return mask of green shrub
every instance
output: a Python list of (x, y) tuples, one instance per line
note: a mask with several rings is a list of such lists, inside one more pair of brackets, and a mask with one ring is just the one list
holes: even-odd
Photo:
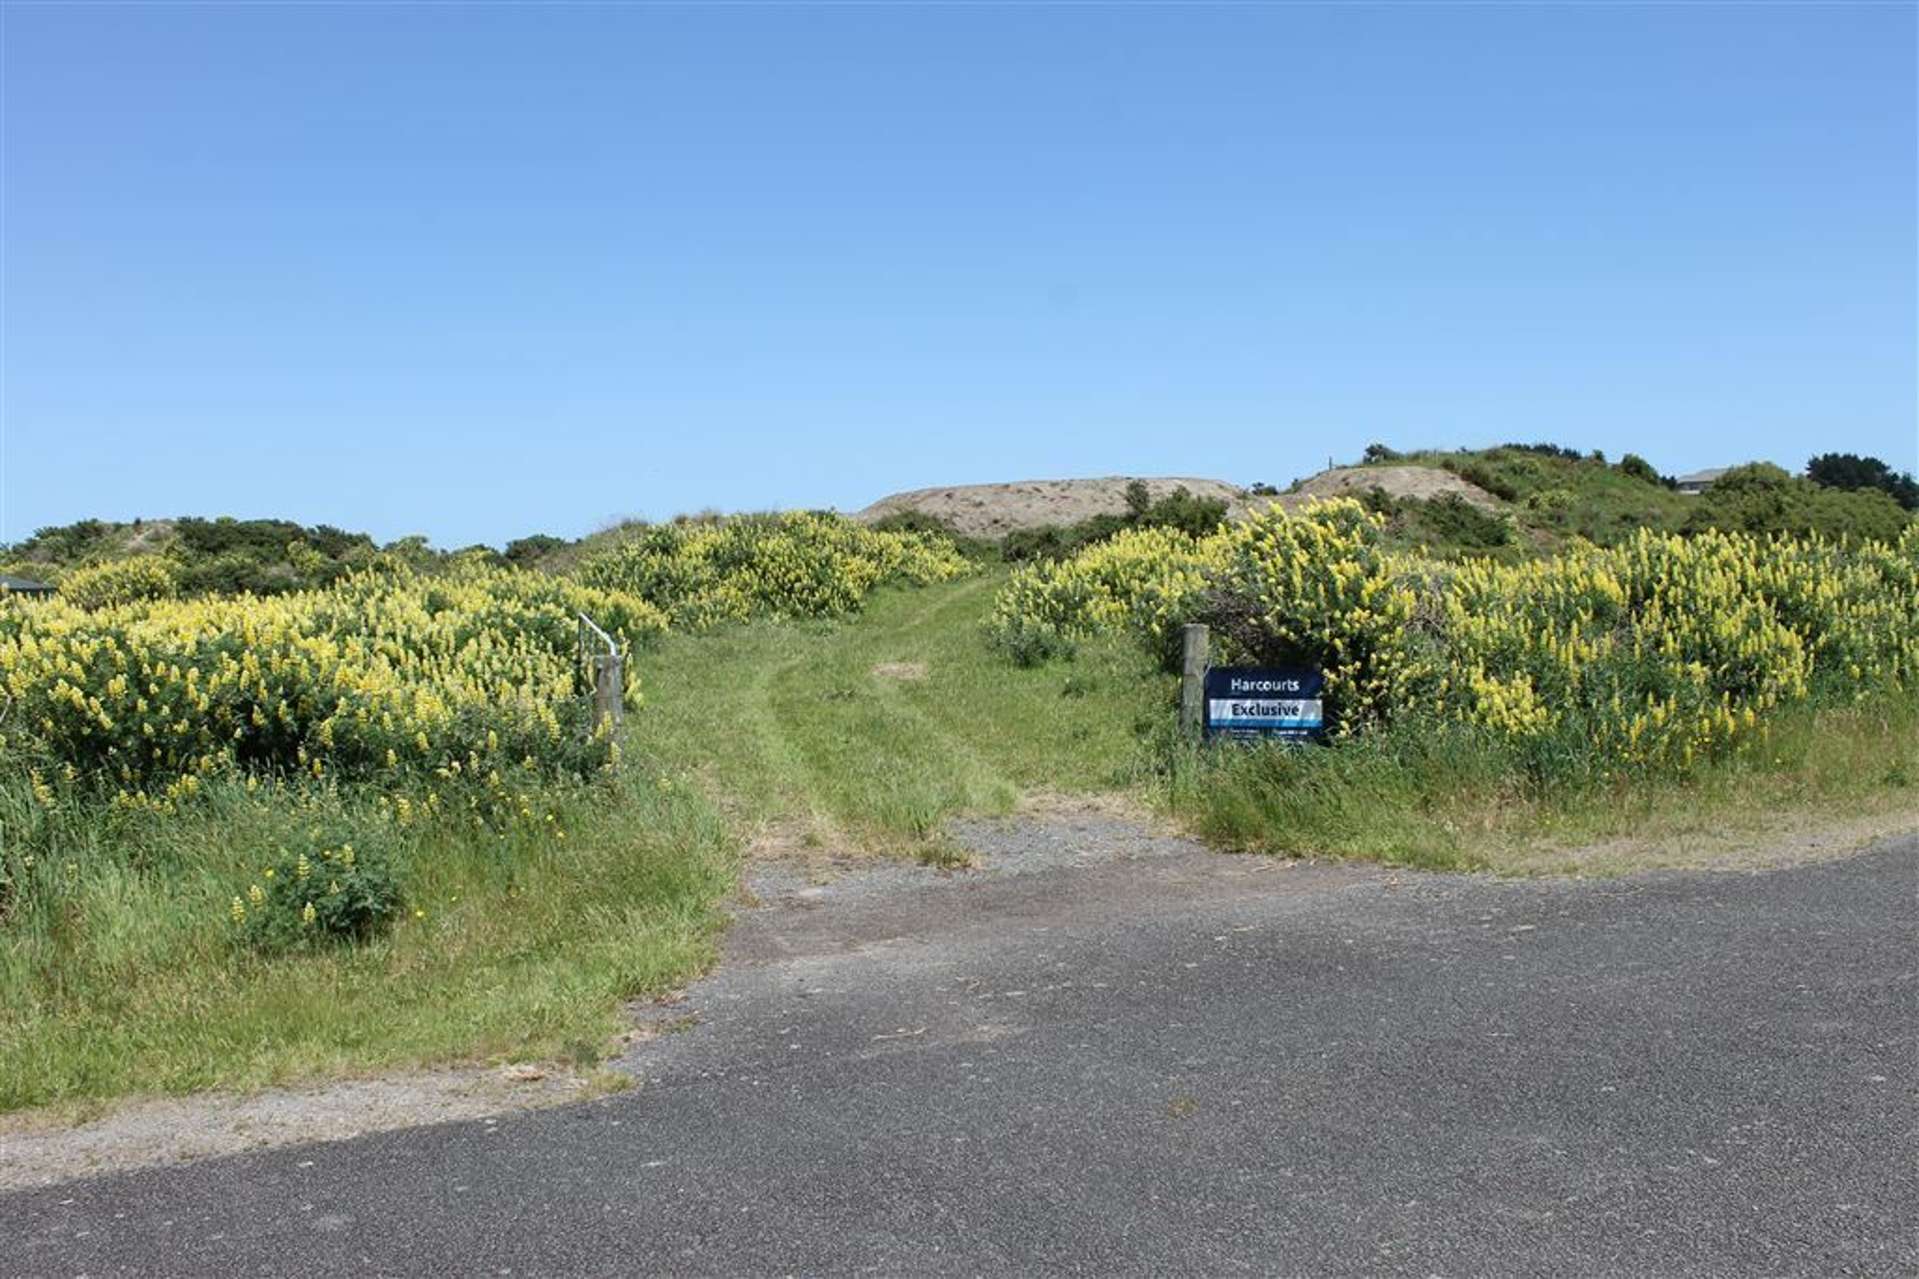
[(403, 903), (391, 860), (378, 838), (365, 829), (312, 827), (299, 848), (282, 848), (246, 889), (233, 897), (227, 912), (244, 945), (259, 952), (270, 953), (365, 941), (384, 931), (400, 913)]
[(1448, 458), (1443, 462), (1443, 466), (1457, 476), (1487, 492), (1507, 501), (1518, 500), (1521, 491), (1512, 483), (1481, 462)]
[(1197, 497), (1182, 485), (1155, 501), (1143, 480), (1132, 480), (1125, 489), (1125, 514), (1100, 514), (1071, 525), (1051, 525), (1011, 532), (1000, 542), (1001, 557), (1010, 564), (1061, 559), (1107, 541), (1125, 531), (1143, 529), (1171, 529), (1196, 538), (1209, 536), (1226, 522), (1227, 504), (1221, 499)]
[(572, 545), (569, 540), (555, 536), (543, 534), (536, 534), (508, 541), (503, 556), (511, 564), (522, 567), (532, 566), (550, 554)]
[(1622, 474), (1653, 485), (1663, 485), (1663, 481), (1659, 473), (1646, 459), (1634, 453), (1627, 453), (1620, 460), (1616, 468)]
[(1731, 469), (1696, 500), (1684, 527), (1689, 534), (1712, 530), (1764, 535), (1818, 536), (1839, 539), (1896, 542), (1911, 519), (1890, 494), (1876, 487), (1846, 490), (1827, 487), (1788, 475), (1783, 469), (1768, 463), (1756, 463)]
[(1407, 532), (1414, 534), (1419, 541), (1433, 545), (1471, 550), (1480, 550), (1504, 547), (1512, 542), (1512, 533), (1509, 522), (1498, 514), (1490, 512), (1454, 493), (1448, 493), (1429, 500), (1407, 499), (1400, 504), (1406, 518)]
[(1204, 537), (1214, 532), (1226, 521), (1227, 505), (1222, 499), (1196, 497), (1183, 486), (1178, 486), (1171, 493), (1147, 505), (1135, 520), (1136, 526), (1175, 529), (1194, 537)]
[(978, 562), (999, 558), (999, 547), (992, 541), (960, 533), (947, 520), (916, 509), (908, 509), (891, 513), (873, 522), (870, 526), (875, 532), (897, 534), (913, 534), (945, 539), (967, 558)]

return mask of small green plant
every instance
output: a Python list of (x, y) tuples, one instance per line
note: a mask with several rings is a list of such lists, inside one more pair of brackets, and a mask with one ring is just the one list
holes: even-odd
[(368, 940), (385, 930), (401, 912), (403, 901), (386, 851), (362, 833), (314, 828), (300, 848), (280, 851), (272, 864), (262, 868), (259, 877), (229, 903), (228, 914), (245, 945), (264, 954)]
[[(1455, 493), (1445, 493), (1429, 500), (1406, 497), (1392, 506), (1398, 517), (1394, 528), (1414, 542), (1471, 551), (1503, 547), (1512, 542), (1511, 526), (1499, 515), (1485, 511)], [(1552, 511), (1564, 510), (1562, 506), (1551, 506)]]

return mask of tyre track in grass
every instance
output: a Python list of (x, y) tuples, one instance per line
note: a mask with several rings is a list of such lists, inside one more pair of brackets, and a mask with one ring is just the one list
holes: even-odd
[[(919, 589), (935, 597), (904, 618), (876, 627), (869, 613), (849, 623), (833, 636), (825, 654), (798, 653), (767, 673), (764, 729), (778, 739), (780, 754), (797, 764), (810, 781), (808, 800), (816, 823), (853, 846), (872, 844), (876, 825), (881, 842), (926, 836), (952, 811), (972, 810), (990, 802), (995, 789), (1005, 794), (1008, 808), (1020, 791), (1015, 782), (952, 729), (911, 704), (900, 688), (873, 675), (872, 667), (885, 660), (936, 660), (921, 638), (937, 627), (939, 618), (961, 608), (993, 584), (992, 577), (984, 576)], [(840, 685), (874, 695), (853, 698), (857, 713), (884, 721), (909, 743), (916, 758), (942, 762), (944, 776), (953, 784), (944, 792), (915, 792), (911, 786), (899, 791), (902, 808), (926, 811), (910, 823), (923, 829), (885, 830), (886, 814), (873, 805), (866, 824), (831, 810), (830, 798), (850, 776), (869, 786), (884, 785), (888, 774), (879, 760), (868, 767), (838, 770), (809, 748), (802, 725)], [(784, 680), (811, 660), (821, 661), (825, 680)], [(879, 736), (878, 725), (870, 725), (867, 737)], [(841, 740), (862, 740), (857, 733)]]

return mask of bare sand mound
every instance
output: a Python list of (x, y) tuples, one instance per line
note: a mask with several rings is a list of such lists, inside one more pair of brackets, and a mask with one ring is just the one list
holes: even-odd
[[(997, 539), (1017, 530), (1072, 524), (1100, 514), (1122, 514), (1125, 510), (1124, 492), (1132, 477), (1117, 476), (1092, 479), (1047, 480), (928, 488), (889, 495), (857, 513), (855, 518), (868, 524), (889, 515), (913, 510), (942, 520), (963, 535)], [(1414, 465), (1335, 468), (1306, 479), (1292, 491), (1277, 497), (1254, 496), (1238, 485), (1214, 479), (1167, 477), (1145, 478), (1149, 492), (1155, 500), (1182, 486), (1196, 496), (1225, 500), (1233, 517), (1273, 503), (1292, 510), (1315, 498), (1356, 495), (1376, 486), (1393, 496), (1426, 499), (1452, 494), (1490, 511), (1502, 505), (1494, 495), (1443, 469)]]
[[(1102, 514), (1123, 514), (1126, 509), (1124, 492), (1132, 477), (1119, 476), (1088, 479), (1048, 480), (929, 488), (889, 495), (855, 514), (858, 520), (869, 523), (898, 512), (915, 511), (941, 519), (966, 536), (997, 538), (1019, 530), (1074, 523)], [(1159, 477), (1144, 479), (1152, 498), (1158, 499), (1183, 486), (1195, 496), (1223, 499), (1235, 514), (1245, 507), (1245, 491), (1239, 486), (1212, 479)]]
[(1302, 482), (1292, 491), (1274, 500), (1287, 509), (1293, 509), (1313, 499), (1357, 495), (1373, 488), (1380, 488), (1393, 497), (1429, 500), (1451, 494), (1486, 510), (1497, 510), (1502, 504), (1494, 495), (1448, 471), (1435, 467), (1415, 465), (1346, 467), (1324, 471)]

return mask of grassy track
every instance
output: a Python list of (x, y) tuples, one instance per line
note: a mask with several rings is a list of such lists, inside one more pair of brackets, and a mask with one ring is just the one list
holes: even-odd
[(1075, 660), (1022, 669), (981, 643), (979, 626), (1005, 576), (1001, 569), (951, 584), (875, 596), (864, 616), (836, 624), (755, 625), (703, 636), (675, 636), (641, 660), (649, 704), (635, 719), (629, 746), (660, 771), (692, 778), (729, 813), (742, 836), (781, 852), (890, 852), (939, 857), (943, 819), (958, 812), (1006, 812), (1023, 793), (1131, 790), (1222, 847), (1293, 854), (1351, 856), (1437, 868), (1606, 872), (1737, 858), (1790, 831), (1846, 825), (1867, 832), (1919, 824), (1919, 709), (1908, 698), (1849, 709), (1781, 711), (1768, 748), (1681, 779), (1632, 779), (1595, 787), (1527, 787), (1499, 761), (1467, 743), (1393, 734), (1328, 751), (1182, 750), (1170, 737), (1176, 682), (1124, 640), (1087, 645)]
[(985, 647), (979, 627), (1004, 576), (998, 570), (943, 586), (878, 594), (861, 618), (839, 623), (748, 626), (705, 636), (674, 636), (640, 661), (648, 705), (636, 718), (630, 746), (662, 769), (690, 773), (742, 823), (800, 847), (910, 851), (933, 846), (944, 818), (956, 812), (1004, 812), (1026, 791), (1104, 791), (1129, 785), (1144, 772), (1143, 734), (1166, 719), (1174, 684), (1123, 643), (1094, 646), (1070, 666), (1021, 671)]

